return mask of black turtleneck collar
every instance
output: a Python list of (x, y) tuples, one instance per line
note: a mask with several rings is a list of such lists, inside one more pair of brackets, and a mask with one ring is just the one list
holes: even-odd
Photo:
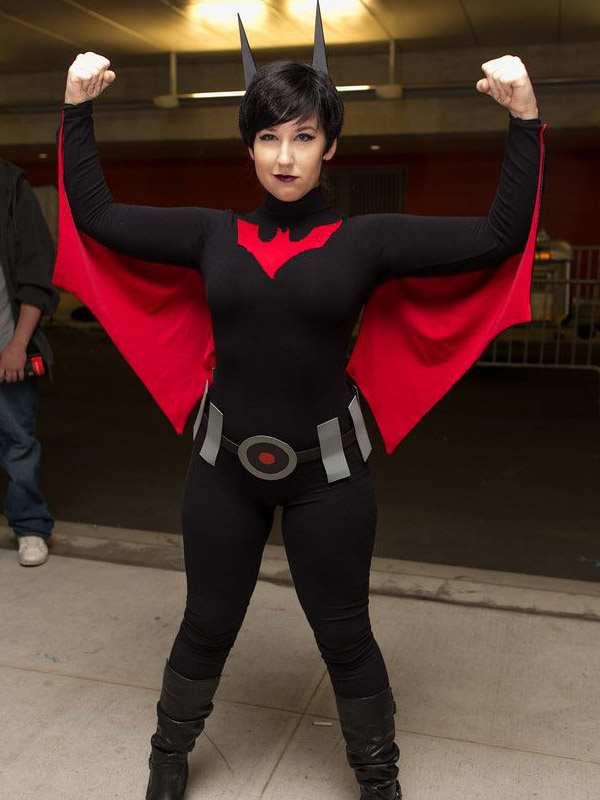
[(321, 187), (322, 186), (318, 185), (296, 201), (284, 201), (280, 200), (267, 191), (265, 200), (260, 209), (269, 216), (278, 219), (296, 219), (306, 217), (330, 207), (330, 203), (326, 200)]

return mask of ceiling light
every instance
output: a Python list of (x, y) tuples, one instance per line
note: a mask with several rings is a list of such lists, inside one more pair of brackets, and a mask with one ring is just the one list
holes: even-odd
[[(228, 90), (224, 91), (214, 91), (185, 93), (174, 93), (156, 96), (153, 99), (155, 106), (162, 109), (172, 109), (177, 108), (181, 105), (187, 106), (194, 105), (196, 101), (221, 99), (225, 100), (229, 99), (242, 98), (245, 94), (245, 90)], [(361, 85), (348, 85), (336, 87), (339, 92), (348, 94), (364, 92), (372, 95), (377, 92), (378, 87), (373, 85), (365, 84)]]
[[(360, 0), (320, 0), (321, 13), (324, 20), (333, 19), (337, 22), (358, 16), (364, 12), (364, 8)], [(286, 9), (292, 18), (300, 19), (304, 18), (309, 19), (314, 19), (316, 0), (287, 0)]]
[(245, 94), (245, 90), (235, 90), (233, 91), (209, 92), (198, 92), (192, 93), (185, 96), (195, 99), (199, 99), (224, 97), (241, 97)]
[(371, 144), (373, 145), (370, 145), (370, 149), (374, 151), (376, 151), (380, 150), (380, 145), (375, 144)]
[(336, 87), (339, 92), (346, 92), (367, 91), (377, 87), (369, 85), (349, 85), (345, 86), (340, 86)]
[[(221, 98), (225, 99), (230, 98), (243, 97), (246, 90), (230, 90), (228, 91), (219, 91), (197, 92), (185, 94), (171, 95), (162, 95), (153, 99), (157, 106), (164, 108), (176, 107), (177, 103), (173, 99), (195, 100), (199, 100)], [(374, 88), (370, 85), (350, 85), (337, 87), (339, 92), (355, 92), (368, 91)]]
[(195, 2), (188, 7), (188, 12), (193, 20), (198, 22), (212, 24), (216, 23), (230, 27), (237, 27), (237, 14), (239, 13), (245, 25), (249, 26), (261, 24), (265, 20), (267, 8), (260, 0), (237, 0), (233, 2)]

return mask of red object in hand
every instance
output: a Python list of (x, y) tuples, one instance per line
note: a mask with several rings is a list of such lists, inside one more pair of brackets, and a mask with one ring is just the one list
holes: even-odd
[(28, 377), (41, 376), (46, 374), (44, 363), (41, 355), (28, 356), (25, 366), (25, 376)]

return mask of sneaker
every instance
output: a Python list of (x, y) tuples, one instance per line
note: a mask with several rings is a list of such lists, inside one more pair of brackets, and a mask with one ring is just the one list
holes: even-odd
[(37, 535), (23, 535), (18, 537), (19, 541), (19, 549), (18, 553), (19, 559), (19, 563), (24, 566), (35, 566), (43, 564), (48, 558), (48, 547), (44, 538)]

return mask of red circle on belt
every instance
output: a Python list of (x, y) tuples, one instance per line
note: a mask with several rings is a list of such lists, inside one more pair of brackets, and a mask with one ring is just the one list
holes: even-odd
[(273, 454), (266, 451), (262, 451), (258, 456), (258, 459), (262, 464), (269, 465), (273, 464), (276, 460)]

